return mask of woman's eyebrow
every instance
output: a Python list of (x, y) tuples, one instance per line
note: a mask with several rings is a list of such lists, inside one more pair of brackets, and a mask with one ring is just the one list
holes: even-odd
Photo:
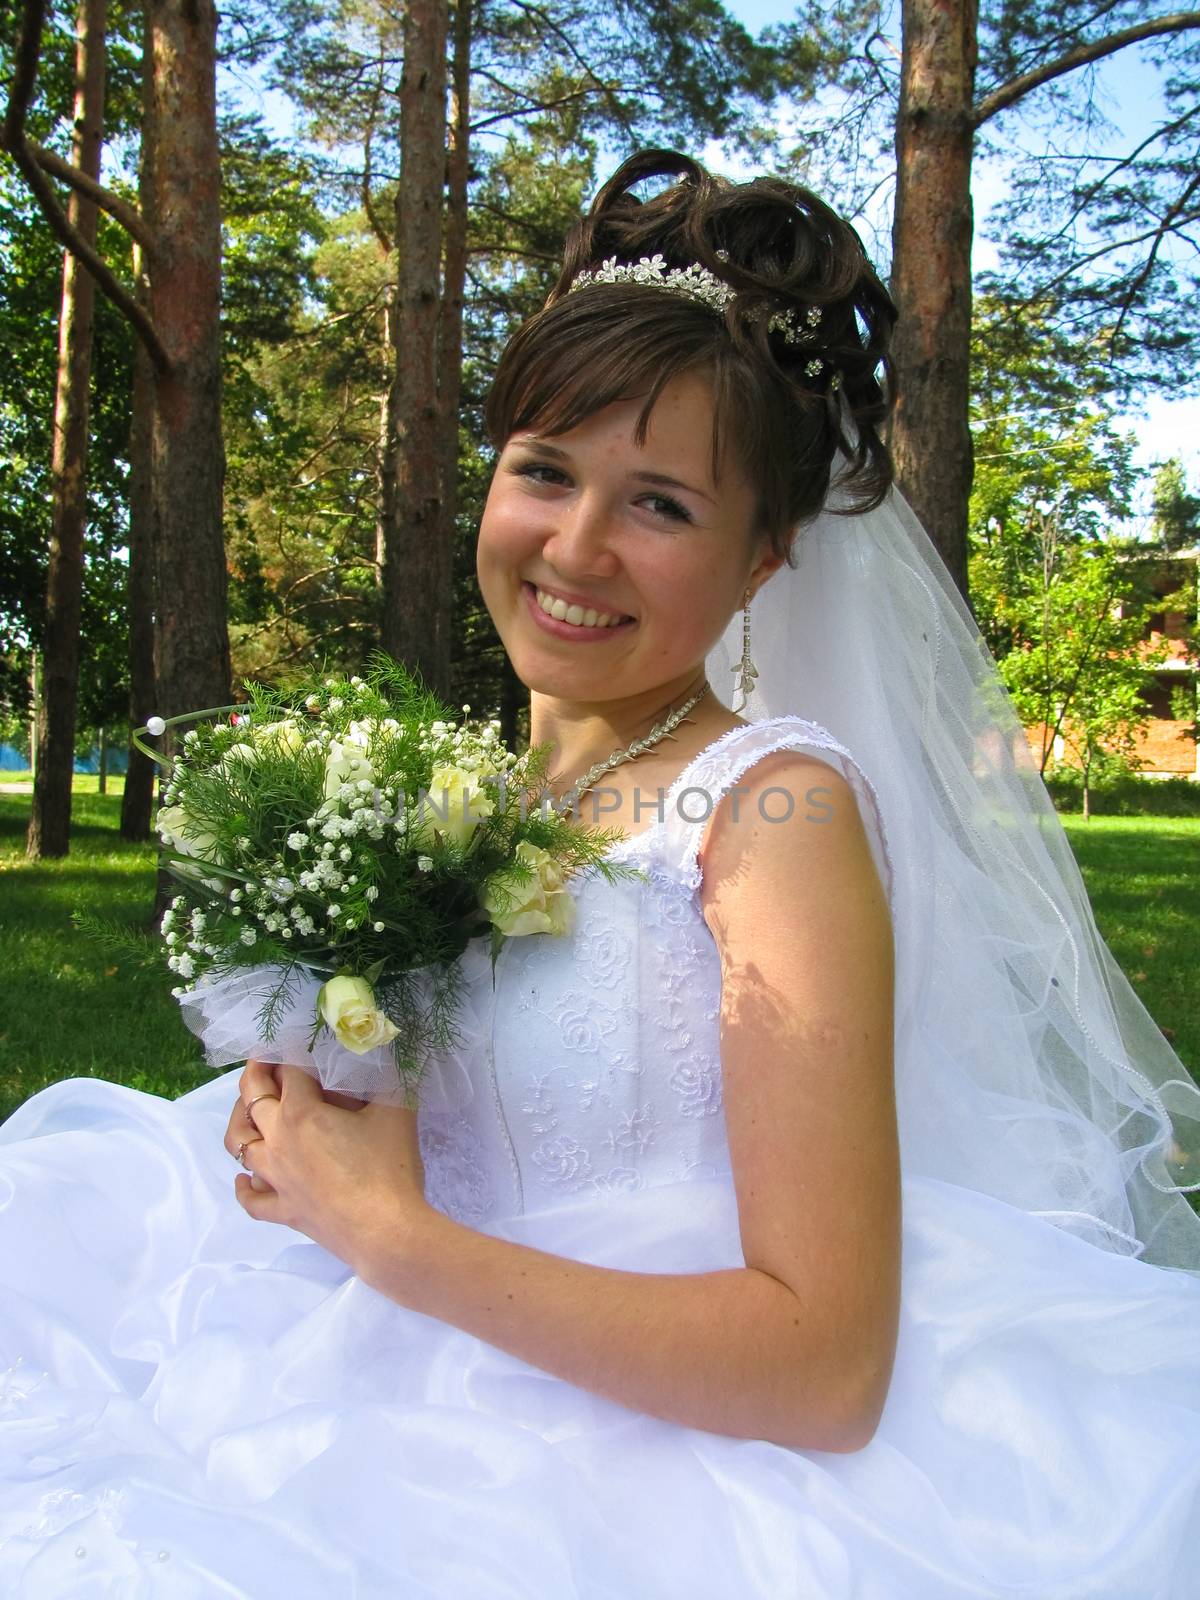
[[(713, 497), (702, 490), (666, 474), (641, 471), (630, 474), (635, 480), (660, 486), (681, 489), (714, 504)], [(541, 453), (565, 461), (570, 460), (569, 453), (560, 448), (531, 435), (524, 435), (519, 439), (513, 440), (514, 444), (537, 450)]]

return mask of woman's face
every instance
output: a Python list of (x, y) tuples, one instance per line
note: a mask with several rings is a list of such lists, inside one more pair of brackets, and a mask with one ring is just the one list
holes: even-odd
[[(644, 398), (614, 402), (568, 432), (543, 440), (530, 431), (510, 436), (497, 462), (477, 538), (477, 573), (481, 592), (517, 675), (533, 692), (594, 705), (651, 692), (662, 686), (668, 699), (702, 670), (705, 657), (742, 603), (745, 589), (782, 563), (750, 539), (755, 496), (750, 484), (727, 463), (718, 486), (710, 479), (712, 400), (707, 380), (686, 373), (664, 387), (650, 417), (645, 445), (639, 448), (632, 435)], [(538, 592), (622, 620), (614, 627), (574, 609), (559, 621), (544, 615)]]

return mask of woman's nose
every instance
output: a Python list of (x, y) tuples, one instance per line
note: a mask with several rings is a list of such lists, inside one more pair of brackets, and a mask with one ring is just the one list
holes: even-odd
[(544, 555), (563, 576), (569, 573), (609, 575), (617, 570), (618, 558), (613, 547), (614, 527), (610, 509), (599, 497), (584, 493), (556, 507), (543, 543)]

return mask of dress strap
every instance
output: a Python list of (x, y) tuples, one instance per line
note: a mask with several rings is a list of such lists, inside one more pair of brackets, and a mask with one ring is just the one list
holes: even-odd
[[(851, 783), (875, 862), (890, 904), (892, 899), (894, 871), (882, 812), (874, 785), (848, 749), (820, 724), (791, 713), (732, 728), (690, 762), (672, 784), (665, 797), (660, 848), (660, 865), (690, 889), (698, 890), (703, 876), (700, 858), (710, 821), (730, 789), (760, 760), (779, 749), (795, 749), (825, 761)], [(814, 807), (822, 803), (818, 794), (813, 794)]]

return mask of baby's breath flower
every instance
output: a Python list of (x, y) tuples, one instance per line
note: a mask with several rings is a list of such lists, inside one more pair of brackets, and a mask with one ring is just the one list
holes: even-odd
[(420, 871), (425, 872), (432, 870), (434, 864), (432, 858), (426, 855), (419, 855), (417, 858), (417, 866)]
[(377, 933), (381, 933), (385, 931), (385, 924), (381, 921), (376, 921), (373, 925), (373, 930)]
[(290, 833), (287, 839), (288, 848), (297, 851), (303, 850), (308, 842), (308, 836), (298, 831)]
[(248, 946), (252, 945), (256, 942), (257, 936), (253, 928), (246, 927), (242, 929), (239, 937), (242, 944)]
[(373, 902), (379, 897), (379, 891), (377, 887), (373, 885), (365, 889), (365, 896), (368, 901)]

